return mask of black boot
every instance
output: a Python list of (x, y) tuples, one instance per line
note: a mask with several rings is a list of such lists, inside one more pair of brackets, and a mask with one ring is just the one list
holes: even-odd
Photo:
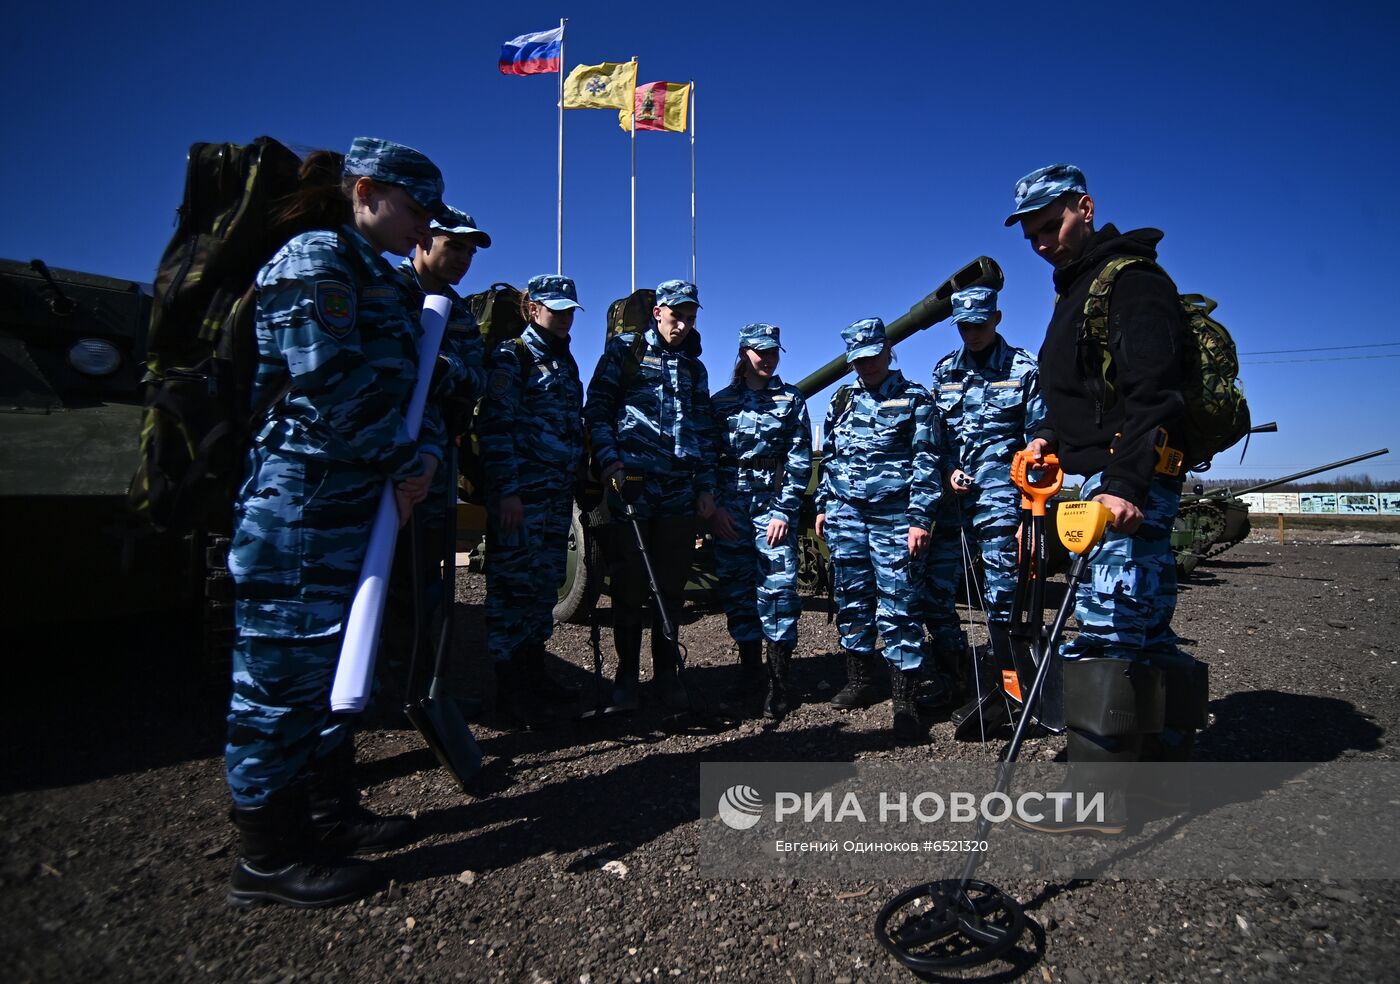
[(739, 665), (737, 674), (721, 699), (721, 707), (730, 713), (748, 717), (758, 696), (762, 691), (764, 675), (763, 664), (763, 641), (738, 642)]
[(315, 862), (309, 845), (307, 809), (304, 790), (288, 789), (277, 792), (265, 804), (255, 807), (233, 807), (230, 815), (241, 836), (238, 857), (230, 877), (229, 903), (242, 908), (269, 902), (304, 908), (324, 907), (348, 903), (382, 890), (388, 883), (376, 867), (361, 861), (346, 861), (331, 865)]
[[(1122, 835), (1128, 828), (1128, 790), (1133, 771), (1130, 767), (1140, 760), (1142, 735), (1103, 736), (1069, 728), (1067, 746), (1070, 766), (1065, 791), (1074, 794), (1057, 814), (1054, 800), (1047, 797), (1039, 809), (1042, 820), (1034, 821), (1017, 815), (1012, 818), (1018, 825), (1042, 833), (1077, 833), (1112, 837)], [(1096, 798), (1102, 796), (1101, 809), (1095, 806)], [(1081, 806), (1086, 814), (1081, 818)]]
[(360, 790), (354, 776), (354, 740), (350, 737), (324, 759), (312, 763), (308, 776), (307, 789), (310, 827), (314, 846), (323, 857), (338, 858), (364, 853), (377, 853), (401, 847), (413, 841), (412, 820), (405, 815), (378, 816), (361, 805)]
[(532, 692), (537, 697), (548, 702), (574, 704), (578, 698), (578, 690), (559, 682), (549, 671), (546, 664), (547, 656), (545, 641), (536, 641), (523, 647), (527, 678)]
[(659, 619), (652, 624), (651, 645), (653, 661), (653, 687), (661, 703), (670, 710), (677, 711), (689, 710), (690, 705), (689, 698), (684, 685), (679, 678), (677, 671), (677, 654), (675, 644), (664, 635)]
[(614, 645), (619, 660), (610, 702), (607, 713), (623, 713), (637, 710), (640, 706), (638, 679), (642, 629), (636, 625), (618, 625), (613, 629)]
[(768, 641), (767, 646), (768, 672), (768, 689), (764, 705), (764, 718), (775, 721), (781, 721), (790, 710), (790, 699), (788, 683), (790, 660), (794, 647), (794, 642), (778, 642)]
[(497, 681), (497, 712), (508, 724), (528, 729), (547, 727), (558, 722), (561, 716), (560, 704), (546, 704), (535, 695), (530, 681), (527, 658), (523, 653), (528, 646), (521, 646), (508, 661), (494, 663)]
[(881, 658), (875, 654), (860, 654), (847, 651), (846, 656), (847, 681), (844, 687), (830, 701), (831, 706), (841, 709), (854, 709), (871, 707), (882, 699), (875, 683), (876, 674)]
[(926, 736), (926, 731), (919, 717), (915, 694), (920, 676), (918, 670), (904, 672), (897, 665), (891, 664), (890, 669), (892, 704), (892, 728), (897, 742), (901, 744), (921, 744)]
[[(1165, 706), (1164, 673), (1146, 663), (1098, 657), (1083, 657), (1064, 662), (1064, 713), (1068, 730), (1069, 790), (1077, 795), (1057, 817), (1048, 802), (1039, 822), (1013, 816), (1018, 825), (1045, 833), (1088, 833), (1106, 836), (1122, 835), (1128, 828), (1128, 791), (1142, 753), (1143, 735), (1162, 731)], [(1080, 806), (1090, 806), (1096, 797), (1101, 797), (1101, 808), (1081, 819)]]

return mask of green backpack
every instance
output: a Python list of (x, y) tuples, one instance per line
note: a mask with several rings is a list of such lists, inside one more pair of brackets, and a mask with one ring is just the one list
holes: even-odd
[(513, 338), (518, 338), (525, 327), (525, 319), (521, 312), (522, 293), (508, 283), (494, 283), (487, 290), (472, 294), (464, 299), (477, 322), (486, 352), (490, 353), (502, 341)]
[(249, 144), (197, 143), (190, 147), (185, 187), (176, 230), (158, 263), (147, 343), (148, 359), (138, 468), (129, 490), (128, 505), (138, 524), (148, 530), (184, 532), (197, 529), (224, 534), (231, 526), (233, 501), (253, 425), (282, 394), (276, 393), (254, 405), (250, 394), (258, 356), (253, 332), (254, 278), (260, 267), (294, 235), (307, 229), (279, 223), (273, 219), (275, 204), (298, 189), (300, 158), (275, 140), (261, 136)]
[[(1183, 436), (1171, 435), (1171, 443), (1178, 446), (1186, 471), (1207, 471), (1214, 456), (1236, 444), (1250, 432), (1250, 413), (1239, 378), (1239, 364), (1235, 344), (1227, 329), (1211, 316), (1218, 303), (1200, 294), (1180, 294), (1185, 339), (1183, 389), (1186, 410)], [(1112, 358), (1109, 349), (1109, 304), (1115, 279), (1125, 269), (1138, 263), (1161, 272), (1161, 266), (1145, 258), (1124, 256), (1110, 260), (1096, 276), (1089, 289), (1080, 336), (1081, 352), (1090, 347), (1084, 369), (1098, 374), (1103, 384), (1103, 406), (1113, 406), (1116, 396), (1110, 373)]]

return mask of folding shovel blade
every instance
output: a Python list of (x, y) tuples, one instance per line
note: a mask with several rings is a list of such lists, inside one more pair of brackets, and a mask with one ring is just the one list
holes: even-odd
[[(1035, 644), (1024, 635), (1013, 632), (1010, 641), (1015, 671), (1003, 671), (1004, 689), (1019, 705), (1024, 705), (1024, 697), (1029, 694), (1040, 664), (1040, 660), (1049, 657), (1053, 641), (1045, 644), (1043, 653), (1037, 654)], [(1065, 728), (1062, 676), (1062, 664), (1058, 658), (1052, 658), (1035, 707), (1031, 708), (1032, 721), (1054, 734), (1062, 734)]]
[(483, 759), (482, 753), (455, 701), (443, 695), (431, 694), (404, 706), (406, 715), (442, 764), (457, 780), (464, 792), (474, 794), (473, 782), (481, 771)]

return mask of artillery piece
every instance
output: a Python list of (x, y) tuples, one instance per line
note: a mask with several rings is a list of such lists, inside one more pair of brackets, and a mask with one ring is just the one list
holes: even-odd
[[(553, 617), (561, 621), (586, 622), (596, 601), (603, 579), (601, 558), (588, 528), (606, 519), (602, 508), (586, 522), (576, 513), (570, 535), (570, 554), (565, 584), (561, 587)], [(952, 316), (952, 293), (971, 286), (985, 286), (999, 291), (1005, 282), (1001, 268), (992, 258), (981, 256), (964, 266), (935, 289), (886, 326), (886, 337), (893, 345)], [(825, 588), (826, 545), (815, 535), (812, 502), (819, 470), (814, 466), (813, 477), (804, 500), (799, 539), (799, 589), (805, 593), (818, 593)], [(795, 385), (808, 400), (852, 371), (843, 353), (803, 378)], [(685, 594), (692, 598), (708, 596), (716, 585), (712, 554), (708, 542), (697, 550)], [(609, 329), (614, 331), (630, 297), (616, 300), (609, 310)], [(650, 304), (633, 304), (632, 308), (650, 310)]]
[[(1216, 556), (1243, 541), (1250, 531), (1249, 507), (1242, 497), (1248, 494), (1263, 491), (1388, 453), (1388, 449), (1382, 448), (1237, 490), (1225, 486), (1204, 493), (1184, 495), (1174, 524), (1171, 541), (1179, 577), (1188, 577), (1201, 560)], [(1269, 425), (1262, 425), (1258, 430), (1268, 429)]]

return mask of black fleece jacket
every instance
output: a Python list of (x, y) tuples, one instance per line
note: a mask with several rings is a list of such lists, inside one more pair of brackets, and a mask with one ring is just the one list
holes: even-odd
[(1177, 288), (1166, 274), (1141, 266), (1130, 267), (1117, 276), (1109, 305), (1109, 343), (1112, 359), (1109, 381), (1117, 394), (1111, 405), (1105, 407), (1099, 372), (1085, 372), (1077, 345), (1087, 293), (1095, 276), (1111, 258), (1127, 255), (1156, 259), (1156, 246), (1164, 234), (1152, 228), (1121, 233), (1109, 223), (1095, 233), (1080, 258), (1053, 273), (1058, 299), (1039, 354), (1040, 385), (1047, 412), (1043, 428), (1035, 434), (1052, 442), (1065, 472), (1087, 476), (1104, 472), (1103, 491), (1144, 507), (1156, 460), (1154, 444), (1158, 427), (1166, 428), (1170, 438), (1180, 433), (1184, 404), (1182, 393), (1183, 331)]

